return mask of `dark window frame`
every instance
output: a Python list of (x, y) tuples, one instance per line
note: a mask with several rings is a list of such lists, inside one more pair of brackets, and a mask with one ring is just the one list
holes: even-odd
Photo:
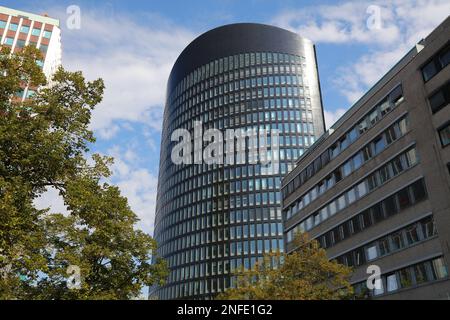
[(449, 143), (444, 145), (444, 141), (442, 139), (441, 135), (441, 131), (442, 131), (448, 128), (450, 129), (450, 121), (448, 121), (445, 123), (437, 129), (437, 131), (442, 148), (446, 148), (446, 147), (450, 146), (450, 141)]

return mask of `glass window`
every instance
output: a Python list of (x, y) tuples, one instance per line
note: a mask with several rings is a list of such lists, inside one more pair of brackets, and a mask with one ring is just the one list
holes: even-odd
[(439, 258), (432, 261), (434, 271), (437, 279), (440, 279), (445, 278), (448, 276), (448, 272), (447, 268), (444, 263), (443, 258)]
[(50, 31), (44, 31), (43, 33), (43, 37), (49, 39), (51, 38), (52, 32)]
[(17, 40), (16, 44), (16, 48), (21, 48), (25, 47), (25, 40)]
[(427, 218), (421, 222), (422, 227), (422, 231), (426, 239), (436, 234), (436, 230), (433, 219), (432, 217), (429, 217)]
[(446, 125), (446, 126), (439, 130), (439, 134), (442, 146), (445, 147), (449, 145), (450, 143), (450, 123)]
[(367, 187), (365, 182), (360, 183), (357, 187), (358, 195), (359, 199), (360, 198), (367, 194)]
[(403, 239), (402, 234), (402, 232), (398, 232), (391, 235), (391, 237), (392, 249), (395, 250), (393, 251), (398, 250), (404, 247)]
[(5, 44), (9, 46), (12, 46), (14, 42), (14, 39), (12, 38), (6, 37), (4, 41), (4, 45)]
[(355, 189), (351, 189), (347, 192), (347, 197), (349, 205), (350, 204), (356, 201), (356, 196)]
[(419, 241), (420, 241), (420, 239), (418, 233), (417, 226), (415, 225), (406, 229), (406, 237), (409, 245), (411, 245)]
[(40, 34), (41, 30), (36, 28), (33, 28), (32, 31), (31, 35), (32, 34), (34, 36), (40, 36)]
[(337, 203), (338, 201), (339, 210), (343, 210), (346, 206), (346, 203), (345, 194), (343, 195), (342, 196), (338, 198)]
[(379, 203), (378, 203), (371, 208), (374, 221), (374, 223), (377, 223), (383, 220), (384, 220), (384, 215), (381, 204)]
[(450, 62), (450, 46), (448, 46), (439, 56), (439, 60), (441, 68), (445, 68)]
[(376, 245), (369, 246), (371, 247), (366, 248), (367, 259), (368, 261), (376, 259), (378, 256), (377, 248)]
[(21, 27), (20, 32), (23, 33), (28, 34), (30, 29), (30, 28), (29, 26), (25, 26), (25, 25)]
[(437, 69), (434, 60), (430, 62), (422, 68), (422, 72), (425, 83), (426, 82), (432, 78), (437, 72)]
[(374, 144), (375, 154), (377, 154), (381, 153), (384, 149), (386, 145), (383, 137), (380, 137), (374, 141)]
[(353, 162), (354, 168), (355, 170), (359, 169), (362, 165), (363, 161), (362, 153), (360, 152), (355, 156), (353, 158)]
[(396, 199), (395, 201), (395, 196), (391, 196), (383, 201), (384, 209), (385, 212), (388, 217), (396, 214), (398, 210), (397, 211)]
[(418, 202), (426, 198), (426, 192), (424, 182), (423, 180), (420, 180), (416, 182), (411, 186), (414, 197), (414, 201), (417, 202)]
[(11, 31), (17, 31), (18, 27), (18, 24), (14, 23), (10, 23), (9, 28)]
[(412, 278), (411, 270), (410, 268), (406, 268), (401, 270), (400, 270), (399, 274), (400, 278), (400, 284), (402, 288), (407, 288), (413, 285)]
[(402, 210), (410, 206), (411, 202), (409, 194), (408, 189), (403, 189), (397, 193), (398, 201), (399, 199), (400, 210)]
[(329, 207), (329, 211), (331, 217), (332, 216), (336, 213), (337, 210), (336, 205), (336, 201), (334, 201), (330, 203), (328, 207)]
[(345, 163), (343, 167), (343, 175), (344, 177), (348, 176), (352, 172), (351, 161), (349, 161)]
[(439, 90), (438, 92), (429, 97), (430, 106), (433, 113), (435, 113), (442, 109), (447, 103), (443, 90)]
[(6, 26), (6, 21), (0, 20), (0, 28), (5, 28)]
[(393, 274), (387, 275), (386, 279), (387, 285), (387, 292), (390, 292), (398, 290), (398, 287), (397, 276), (394, 272)]
[(422, 263), (414, 266), (414, 271), (416, 283), (417, 284), (425, 283), (425, 282), (429, 281), (428, 277), (427, 276), (427, 271), (424, 263)]

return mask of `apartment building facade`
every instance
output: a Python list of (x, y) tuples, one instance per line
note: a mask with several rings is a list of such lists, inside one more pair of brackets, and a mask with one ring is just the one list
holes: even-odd
[[(295, 251), (293, 240), (297, 232), (306, 232), (325, 248), (329, 257), (353, 268), (351, 281), (355, 288), (355, 296), (362, 298), (391, 299), (448, 299), (450, 295), (450, 283), (448, 272), (450, 261), (450, 43), (450, 17), (418, 44), (385, 75), (297, 161), (296, 168), (283, 179), (282, 187), (284, 230), (286, 252)], [(367, 288), (368, 268), (372, 265), (378, 266), (381, 273), (380, 285), (375, 288)]]

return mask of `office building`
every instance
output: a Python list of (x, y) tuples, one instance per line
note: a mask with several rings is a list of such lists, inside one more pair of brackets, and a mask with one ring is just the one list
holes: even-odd
[[(12, 52), (17, 52), (26, 46), (31, 45), (39, 49), (43, 55), (42, 60), (38, 62), (49, 81), (61, 63), (61, 31), (59, 27), (59, 20), (54, 19), (44, 15), (38, 15), (30, 13), (7, 8), (0, 6), (0, 45), (10, 47)], [(19, 92), (16, 95), (18, 99), (26, 99), (34, 94), (37, 88), (25, 87)]]
[[(283, 250), (281, 210), (281, 177), (293, 167), (294, 161), (325, 131), (315, 51), (315, 47), (312, 42), (286, 30), (262, 24), (241, 23), (219, 27), (198, 37), (181, 53), (172, 70), (168, 83), (161, 144), (160, 167), (154, 235), (159, 244), (158, 254), (167, 260), (170, 268), (170, 274), (166, 286), (152, 290), (151, 295), (163, 299), (209, 299), (233, 285), (230, 275), (235, 269), (243, 266), (248, 269), (266, 253), (275, 250)], [(271, 141), (272, 148), (267, 150), (268, 157), (278, 162), (267, 171), (265, 165), (248, 161), (222, 164), (207, 164), (201, 160), (202, 152), (195, 151), (195, 163), (174, 164), (171, 153), (176, 143), (171, 139), (175, 129), (184, 129), (191, 132), (193, 144), (197, 138), (194, 128), (195, 121), (201, 122), (204, 130), (215, 128), (222, 132), (228, 129), (242, 129), (273, 130), (279, 133), (278, 141)]]
[[(450, 261), (450, 104), (450, 18), (447, 18), (439, 27), (413, 48), (304, 154), (298, 160), (295, 168), (282, 181), (284, 229), (287, 253), (295, 250), (292, 240), (297, 232), (306, 232), (326, 249), (329, 258), (354, 268), (351, 280), (357, 297), (368, 297), (380, 299), (448, 299), (450, 295), (450, 282), (448, 276), (448, 268)], [(381, 285), (375, 288), (367, 288), (368, 265), (379, 266), (381, 273)]]

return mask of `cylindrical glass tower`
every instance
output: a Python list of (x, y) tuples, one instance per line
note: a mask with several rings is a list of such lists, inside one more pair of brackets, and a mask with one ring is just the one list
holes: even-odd
[[(168, 82), (161, 146), (160, 167), (155, 226), (155, 237), (159, 244), (158, 254), (168, 260), (170, 271), (168, 283), (152, 293), (162, 299), (209, 299), (232, 285), (231, 276), (234, 269), (243, 266), (248, 269), (266, 253), (272, 250), (283, 250), (280, 198), (280, 178), (289, 171), (295, 161), (324, 131), (324, 121), (314, 46), (312, 42), (286, 30), (262, 24), (241, 23), (219, 27), (200, 36), (185, 49), (175, 63)], [(264, 164), (247, 161), (243, 163), (209, 164), (202, 160), (202, 151), (211, 139), (201, 134), (212, 127), (224, 133), (230, 129), (278, 130), (279, 135), (275, 158), (279, 159), (277, 170), (264, 170)], [(181, 152), (185, 158), (192, 151), (192, 161), (177, 165), (173, 160), (173, 151), (179, 140), (172, 135), (178, 128), (191, 134), (184, 138), (192, 143), (192, 147)], [(194, 133), (194, 126), (201, 122), (203, 131)], [(200, 141), (201, 150), (194, 146), (194, 141)]]

